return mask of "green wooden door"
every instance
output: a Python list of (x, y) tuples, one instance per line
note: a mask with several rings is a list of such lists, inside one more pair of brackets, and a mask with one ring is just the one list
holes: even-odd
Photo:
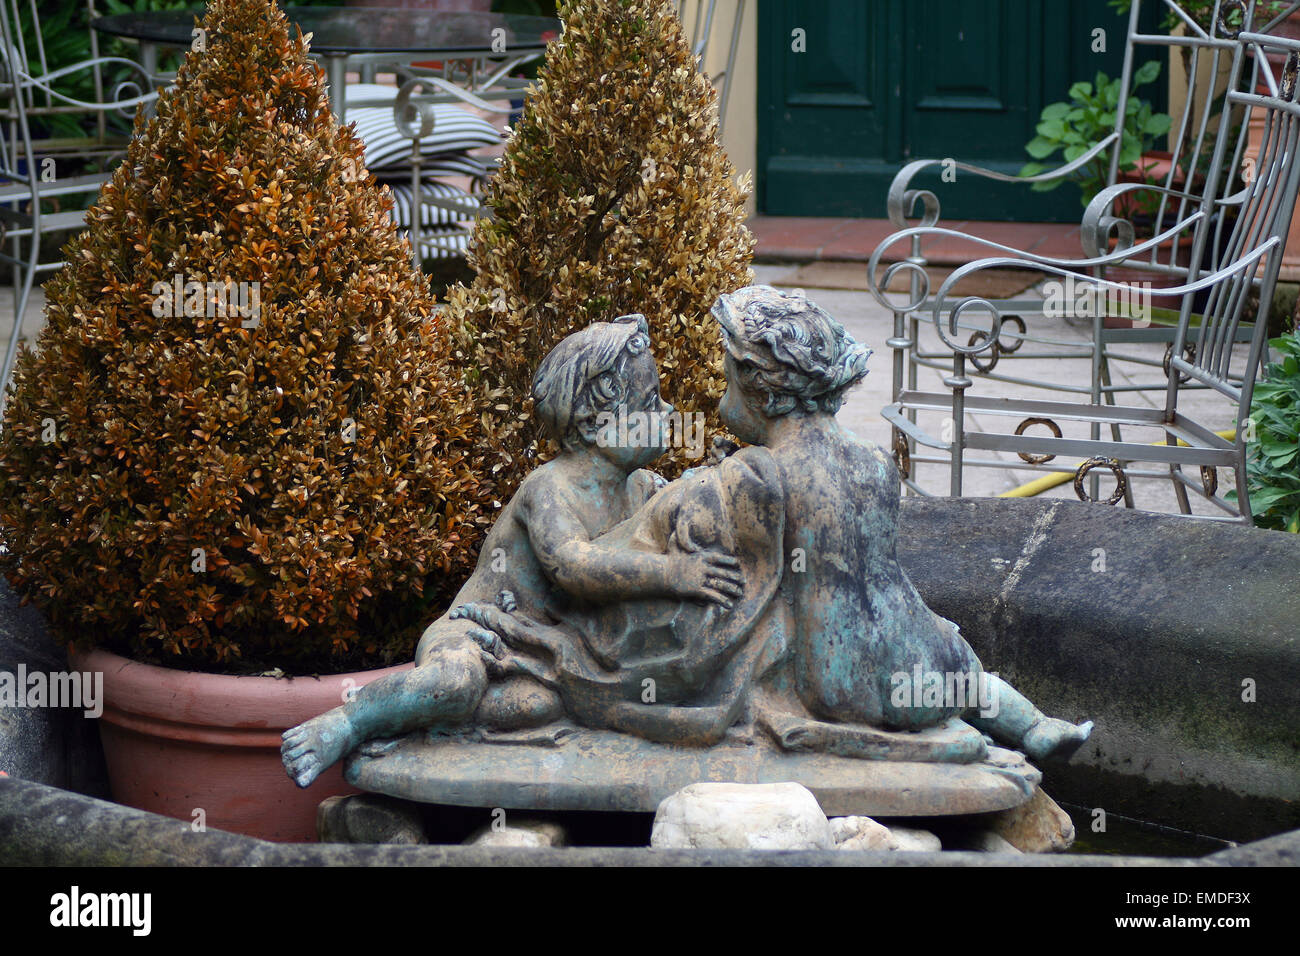
[[(884, 217), (887, 187), (901, 165), (914, 158), (954, 159), (1014, 174), (1030, 159), (1024, 151), (1044, 104), (1064, 99), (1072, 82), (1092, 78), (1099, 69), (1117, 76), (1122, 61), (1126, 21), (1100, 0), (759, 0), (758, 182), (760, 210), (768, 214)], [(1078, 221), (1081, 211), (1078, 189), (1068, 185), (1048, 194), (1032, 193), (1026, 187), (985, 181), (944, 184), (937, 173), (914, 181), (939, 192), (945, 219)], [(1093, 52), (1097, 28), (1105, 29), (1105, 52)]]

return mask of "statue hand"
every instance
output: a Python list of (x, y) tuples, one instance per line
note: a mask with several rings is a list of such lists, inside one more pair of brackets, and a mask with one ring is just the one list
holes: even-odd
[(518, 675), (528, 676), (541, 684), (558, 692), (558, 681), (554, 668), (534, 658), (516, 652), (505, 646), (498, 635), (481, 628), (475, 628), (468, 633), (479, 647), (480, 656), (489, 675), (495, 680)]
[(520, 614), (513, 613), (513, 596), (508, 592), (502, 592), (495, 605), (483, 603), (469, 603), (457, 606), (450, 611), (448, 617), (453, 620), (464, 619), (476, 625), (469, 633), (483, 651), (487, 665), (499, 672), (505, 666), (517, 671), (532, 666), (535, 656), (530, 651), (541, 651), (552, 658), (558, 667), (563, 665), (570, 653), (570, 645), (565, 635), (554, 628), (536, 624)]
[[(478, 645), (483, 662), (493, 678), (523, 673), (567, 698), (566, 691), (582, 687), (598, 679), (593, 672), (595, 667), (564, 633), (554, 628), (534, 622), (499, 606), (502, 602), (499, 597), (497, 605), (470, 603), (454, 607), (449, 614), (450, 619), (467, 620), (474, 625), (467, 634)], [(538, 657), (536, 651), (551, 659), (548, 663)]]
[(729, 609), (734, 601), (743, 593), (744, 577), (739, 561), (730, 554), (702, 550), (691, 553), (682, 553), (671, 557), (668, 576), (671, 593), (682, 599), (716, 603)]

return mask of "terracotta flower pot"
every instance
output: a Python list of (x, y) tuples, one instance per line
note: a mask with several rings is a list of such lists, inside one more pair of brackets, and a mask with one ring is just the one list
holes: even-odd
[(342, 703), (346, 690), (413, 665), (317, 678), (238, 677), (182, 671), (139, 663), (99, 649), (85, 653), (70, 652), (70, 666), (77, 671), (103, 672), (104, 707), (100, 727), (113, 797), (117, 802), (194, 823), (201, 809), (204, 826), (277, 841), (314, 842), (316, 807), (327, 796), (358, 792), (343, 782), (339, 765), (325, 772), (309, 789), (300, 789), (287, 777), (278, 755), (282, 731)]

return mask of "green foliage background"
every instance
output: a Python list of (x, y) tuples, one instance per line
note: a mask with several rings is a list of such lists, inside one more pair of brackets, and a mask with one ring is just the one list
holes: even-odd
[[(1281, 361), (1268, 365), (1266, 378), (1255, 384), (1250, 413), (1255, 426), (1256, 441), (1251, 442), (1247, 466), (1250, 501), (1256, 526), (1300, 534), (1300, 329), (1270, 341), (1270, 345), (1281, 353)], [(1229, 499), (1235, 499), (1235, 492), (1229, 492)]]

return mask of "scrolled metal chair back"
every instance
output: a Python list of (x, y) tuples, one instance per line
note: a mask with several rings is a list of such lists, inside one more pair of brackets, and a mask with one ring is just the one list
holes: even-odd
[[(1300, 138), (1300, 103), (1296, 103), (1300, 69), (1300, 42), (1242, 31), (1239, 39), (1254, 50), (1256, 63), (1266, 63), (1265, 52), (1280, 49), (1288, 55), (1280, 77), (1267, 76), (1268, 93), (1233, 91), (1228, 94), (1228, 108), (1242, 128), (1236, 153), (1241, 154), (1252, 117), (1263, 120), (1259, 154), (1242, 190), (1219, 201), (1218, 207), (1236, 218), (1223, 252), (1223, 262), (1244, 264), (1211, 287), (1198, 329), (1181, 324), (1188, 341), (1175, 341), (1170, 363), (1171, 369), (1209, 386), (1240, 403), (1242, 416), (1246, 415), (1263, 345), (1263, 333), (1254, 334), (1244, 370), (1236, 372), (1230, 369), (1237, 333), (1255, 289), (1259, 290), (1257, 322), (1266, 323), (1268, 305), (1275, 285), (1300, 183), (1300, 163), (1295, 162)], [(1171, 389), (1176, 388), (1178, 376), (1171, 375)], [(1191, 301), (1185, 301), (1183, 311), (1191, 309)]]
[[(1116, 115), (1123, 116), (1130, 104), (1132, 79), (1140, 50), (1168, 51), (1171, 68), (1177, 62), (1185, 74), (1186, 88), (1181, 110), (1176, 110), (1168, 137), (1168, 166), (1150, 181), (1167, 191), (1138, 212), (1151, 218), (1150, 234), (1159, 236), (1202, 209), (1207, 209), (1231, 187), (1240, 158), (1240, 147), (1229, 153), (1235, 131), (1225, 106), (1226, 94), (1239, 86), (1247, 65), (1238, 35), (1257, 22), (1255, 0), (1218, 0), (1203, 24), (1175, 0), (1134, 0), (1130, 13), (1129, 50), (1122, 73)], [(1215, 270), (1223, 259), (1224, 230), (1222, 217), (1205, 217), (1191, 232), (1142, 252), (1126, 263), (1155, 273), (1184, 275), (1193, 280), (1200, 271)], [(1144, 6), (1153, 3), (1182, 27), (1178, 34), (1170, 32), (1144, 33), (1138, 25)], [(1124, 180), (1119, 161), (1126, 147), (1121, 139), (1110, 152), (1110, 183)], [(1138, 160), (1138, 176), (1145, 179), (1157, 166)], [(1115, 217), (1111, 226), (1131, 240), (1131, 229)]]

